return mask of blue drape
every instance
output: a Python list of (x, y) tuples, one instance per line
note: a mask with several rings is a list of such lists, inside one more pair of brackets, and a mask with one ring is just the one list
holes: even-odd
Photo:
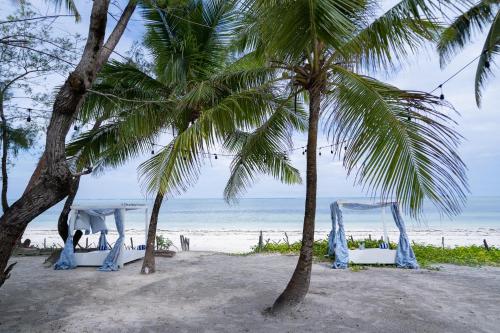
[(102, 271), (115, 271), (119, 270), (118, 263), (118, 259), (122, 251), (124, 240), (124, 229), (123, 220), (124, 222), (125, 209), (115, 209), (114, 214), (115, 220), (118, 233), (119, 236), (113, 247), (108, 255), (105, 259), (102, 266), (97, 270)]
[(55, 264), (54, 269), (59, 270), (74, 269), (76, 266), (76, 262), (74, 253), (73, 240), (73, 235), (70, 231), (64, 247), (57, 262)]
[(339, 206), (337, 202), (331, 205), (332, 216), (334, 219), (332, 220), (333, 224), (338, 223), (338, 230), (335, 234), (335, 227), (333, 231), (334, 238), (332, 243), (333, 247), (333, 251), (335, 255), (335, 259), (333, 263), (332, 268), (341, 269), (347, 268), (349, 258), (348, 253), (347, 241), (345, 235), (342, 213)]
[(415, 269), (419, 267), (409, 241), (406, 231), (405, 225), (396, 202), (386, 202), (373, 204), (353, 203), (340, 203), (336, 201), (330, 205), (332, 224), (332, 229), (329, 235), (328, 250), (328, 255), (335, 255), (335, 259), (333, 263), (332, 267), (342, 269), (347, 268), (349, 259), (348, 252), (347, 242), (344, 229), (341, 207), (353, 210), (366, 210), (390, 206), (393, 217), (400, 233), (399, 241), (396, 252), (396, 263), (397, 267), (406, 268), (411, 268)]
[(400, 233), (399, 241), (396, 252), (396, 263), (397, 267), (404, 268), (408, 268), (415, 269), (419, 268), (414, 252), (411, 246), (406, 232), (406, 228), (401, 215), (397, 204), (393, 203), (391, 206), (391, 211), (393, 215), (395, 221)]
[(333, 256), (335, 251), (334, 252), (335, 246), (335, 242), (336, 236), (335, 238), (336, 228), (336, 215), (335, 211), (334, 206), (337, 203), (333, 203), (331, 204), (330, 205), (330, 209), (331, 215), (332, 227), (331, 231), (328, 236), (329, 236), (328, 243), (328, 254), (329, 256)]
[(107, 243), (106, 236), (106, 232), (102, 231), (101, 230), (101, 234), (99, 240), (98, 246), (98, 250), (103, 251), (103, 250), (107, 250), (109, 249)]
[(54, 266), (54, 269), (59, 270), (74, 269), (76, 266), (76, 262), (74, 253), (73, 236), (73, 228), (76, 218), (76, 213), (72, 211), (70, 218), (68, 232), (68, 236), (66, 240), (65, 245), (60, 255), (60, 257)]

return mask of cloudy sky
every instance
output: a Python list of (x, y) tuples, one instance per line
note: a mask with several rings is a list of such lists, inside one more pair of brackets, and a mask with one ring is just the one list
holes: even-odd
[[(465, 138), (460, 150), (461, 155), (468, 167), (468, 174), (472, 195), (481, 196), (500, 195), (500, 134), (500, 111), (498, 106), (500, 89), (500, 79), (491, 80), (484, 97), (483, 107), (479, 109), (475, 106), (473, 81), (475, 70), (475, 63), (443, 87), (446, 98), (460, 112), (460, 116), (455, 116), (459, 131)], [(378, 77), (401, 88), (426, 91), (430, 91), (475, 57), (480, 54), (484, 36), (477, 36), (476, 42), (462, 52), (444, 69), (440, 69), (437, 55), (432, 48), (416, 55), (400, 71), (388, 77), (382, 75)], [(148, 156), (144, 156), (116, 170), (111, 170), (101, 177), (86, 176), (81, 183), (79, 198), (137, 198), (144, 197), (137, 179), (136, 166)], [(352, 178), (348, 178), (339, 161), (331, 158), (328, 153), (318, 158), (319, 179), (318, 194), (322, 197), (362, 196), (363, 192), (361, 188), (353, 184)], [(206, 164), (202, 172), (199, 182), (185, 194), (182, 198), (217, 198), (222, 196), (222, 192), (229, 173), (230, 160), (222, 157)], [(299, 197), (304, 195), (305, 189), (303, 185), (287, 186), (263, 176), (248, 192), (247, 197)], [(20, 156), (10, 174), (10, 184), (9, 195), (12, 200), (21, 194), (37, 162), (38, 153), (28, 153)], [(90, 0), (76, 1), (82, 14), (82, 21), (76, 25), (71, 18), (59, 18), (53, 25), (60, 31), (78, 32), (85, 36), (88, 28), (89, 11), (92, 3)], [(123, 54), (128, 50), (134, 40), (140, 40), (143, 29), (140, 16), (136, 13), (118, 47), (117, 51)], [(15, 8), (15, 1), (7, 0), (0, 0), (0, 20)], [(305, 174), (305, 160), (300, 151), (291, 156), (292, 162)], [(54, 11), (43, 1), (34, 1), (35, 7), (43, 13)], [(305, 136), (296, 135), (295, 146), (304, 146)], [(320, 138), (320, 145), (327, 145), (326, 138), (323, 134)], [(386, 0), (383, 6), (389, 6), (394, 0)], [(109, 17), (110, 31), (115, 21)], [(118, 8), (111, 8), (114, 13), (119, 14)], [(500, 72), (498, 65), (494, 65), (494, 71)], [(54, 85), (62, 83), (51, 80)]]

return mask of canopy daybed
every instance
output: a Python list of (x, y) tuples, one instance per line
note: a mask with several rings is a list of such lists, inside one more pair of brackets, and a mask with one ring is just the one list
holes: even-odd
[[(115, 271), (127, 263), (143, 258), (145, 253), (145, 245), (139, 246), (135, 249), (126, 249), (124, 245), (125, 235), (125, 212), (131, 210), (144, 210), (145, 224), (145, 235), (147, 235), (148, 223), (148, 209), (146, 205), (122, 203), (124, 204), (103, 206), (75, 205), (71, 207), (70, 216), (68, 223), (68, 237), (59, 259), (56, 263), (54, 269), (59, 270), (72, 269), (78, 266), (100, 266), (99, 270), (104, 271)], [(85, 230), (85, 234), (100, 232), (99, 244), (96, 251), (74, 253), (73, 237), (73, 233), (77, 230)], [(110, 249), (106, 240), (106, 235), (108, 231), (105, 221), (107, 215), (114, 215), (118, 237), (113, 247)]]
[[(332, 229), (329, 235), (328, 254), (335, 257), (333, 264), (333, 268), (347, 268), (349, 262), (360, 264), (396, 264), (397, 267), (418, 269), (418, 264), (408, 238), (405, 225), (397, 202), (385, 202), (372, 204), (366, 203), (353, 203), (336, 201), (330, 205), (332, 224)], [(385, 209), (385, 207), (390, 207), (394, 221), (400, 232), (399, 240), (396, 251), (389, 249), (387, 244), (382, 248), (358, 249), (350, 250), (347, 245), (343, 221), (342, 209), (356, 210)], [(384, 232), (385, 238), (384, 242), (388, 242), (387, 232), (384, 223)]]

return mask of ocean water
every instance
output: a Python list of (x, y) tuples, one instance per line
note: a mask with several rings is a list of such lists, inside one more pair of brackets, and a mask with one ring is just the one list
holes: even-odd
[[(187, 231), (300, 231), (302, 227), (304, 207), (304, 198), (249, 198), (240, 200), (238, 204), (228, 205), (223, 199), (185, 199), (165, 200), (161, 209), (158, 226), (159, 230)], [(429, 230), (468, 230), (475, 231), (480, 230), (489, 231), (500, 230), (500, 197), (471, 197), (463, 211), (460, 215), (450, 218), (443, 216), (431, 205), (425, 205), (425, 215), (421, 220), (417, 221), (405, 216), (407, 226), (410, 231)], [(380, 210), (375, 210), (359, 212), (344, 211), (344, 220), (346, 227), (351, 230), (381, 230), (385, 220), (388, 230), (396, 230), (389, 209), (384, 213)], [(58, 217), (63, 203), (53, 207), (29, 224), (28, 230), (56, 230)], [(329, 206), (336, 198), (318, 198), (317, 207), (316, 230), (329, 230), (331, 225)], [(143, 212), (137, 211), (128, 211), (126, 218), (126, 229), (144, 230), (145, 217)], [(145, 200), (121, 200), (102, 199), (98, 200), (76, 200), (74, 204), (97, 205), (124, 203), (145, 203)], [(345, 201), (366, 202), (364, 198), (341, 198)], [(110, 228), (114, 228), (114, 223), (109, 223)]]

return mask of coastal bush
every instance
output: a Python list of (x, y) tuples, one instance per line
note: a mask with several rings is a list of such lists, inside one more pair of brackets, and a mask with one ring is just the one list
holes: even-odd
[[(439, 246), (421, 244), (413, 243), (412, 246), (418, 261), (423, 268), (433, 264), (450, 264), (472, 266), (479, 266), (483, 265), (494, 266), (500, 266), (500, 249), (495, 247), (490, 247), (488, 250), (481, 246), (474, 245), (470, 246), (445, 247), (444, 249)], [(251, 249), (255, 252), (290, 254), (298, 254), (302, 243), (299, 241), (291, 243), (279, 241), (277, 242), (267, 241), (260, 250), (257, 245)], [(314, 241), (313, 253), (316, 260), (332, 260), (328, 256), (328, 239)], [(354, 240), (352, 237), (348, 239), (348, 249), (358, 249), (360, 244), (364, 242), (365, 248), (378, 248), (380, 241), (371, 239)], [(396, 249), (397, 243), (390, 242), (390, 249)]]

